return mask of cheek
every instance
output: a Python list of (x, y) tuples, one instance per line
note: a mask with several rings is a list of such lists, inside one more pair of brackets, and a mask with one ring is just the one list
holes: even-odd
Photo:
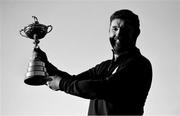
[(109, 31), (109, 37), (113, 37), (115, 34), (111, 31)]
[(129, 38), (134, 38), (135, 34), (135, 33), (134, 29), (130, 29), (129, 32)]

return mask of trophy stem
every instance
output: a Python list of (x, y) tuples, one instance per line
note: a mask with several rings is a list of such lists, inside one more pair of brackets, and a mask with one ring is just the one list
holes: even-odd
[(33, 43), (35, 44), (35, 48), (38, 48), (38, 44), (40, 43), (39, 39), (37, 38), (37, 34), (35, 34), (33, 35), (34, 41)]

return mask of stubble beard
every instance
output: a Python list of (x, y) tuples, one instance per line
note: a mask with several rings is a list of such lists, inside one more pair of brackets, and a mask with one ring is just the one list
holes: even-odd
[(110, 37), (110, 42), (112, 47), (115, 54), (117, 54), (121, 51), (122, 47), (121, 42), (120, 44), (121, 40), (120, 42), (121, 37)]

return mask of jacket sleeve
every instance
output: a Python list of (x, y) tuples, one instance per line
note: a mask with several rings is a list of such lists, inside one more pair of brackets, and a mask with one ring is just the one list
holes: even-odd
[[(117, 72), (105, 78), (97, 79), (97, 72), (96, 74), (97, 67), (84, 72), (78, 75), (75, 75), (68, 78), (63, 78), (60, 82), (60, 90), (73, 95), (89, 99), (107, 99), (111, 100), (113, 99), (132, 96), (138, 94), (142, 92), (146, 92), (148, 90), (151, 79), (147, 79), (150, 78), (151, 73), (149, 65), (145, 65), (144, 63), (131, 63), (131, 65), (127, 65), (121, 69), (117, 70)], [(82, 79), (82, 78), (86, 78), (87, 79)], [(91, 77), (93, 78), (88, 78)]]

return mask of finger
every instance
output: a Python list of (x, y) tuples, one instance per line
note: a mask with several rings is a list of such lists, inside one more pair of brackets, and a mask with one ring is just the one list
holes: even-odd
[(45, 52), (41, 50), (39, 46), (37, 47), (36, 48), (35, 46), (34, 51), (42, 54), (45, 55)]
[(54, 79), (50, 76), (46, 78), (47, 83), (48, 81), (52, 81)]
[(46, 84), (50, 89), (54, 90), (54, 89), (51, 85), (49, 81), (48, 80)]
[(50, 82), (53, 80), (51, 76), (48, 76), (46, 79), (46, 81), (45, 85), (47, 85), (49, 87)]
[(34, 51), (38, 52), (41, 51), (40, 47), (38, 46), (36, 47), (34, 47)]
[(47, 82), (44, 84), (49, 87), (49, 83)]

